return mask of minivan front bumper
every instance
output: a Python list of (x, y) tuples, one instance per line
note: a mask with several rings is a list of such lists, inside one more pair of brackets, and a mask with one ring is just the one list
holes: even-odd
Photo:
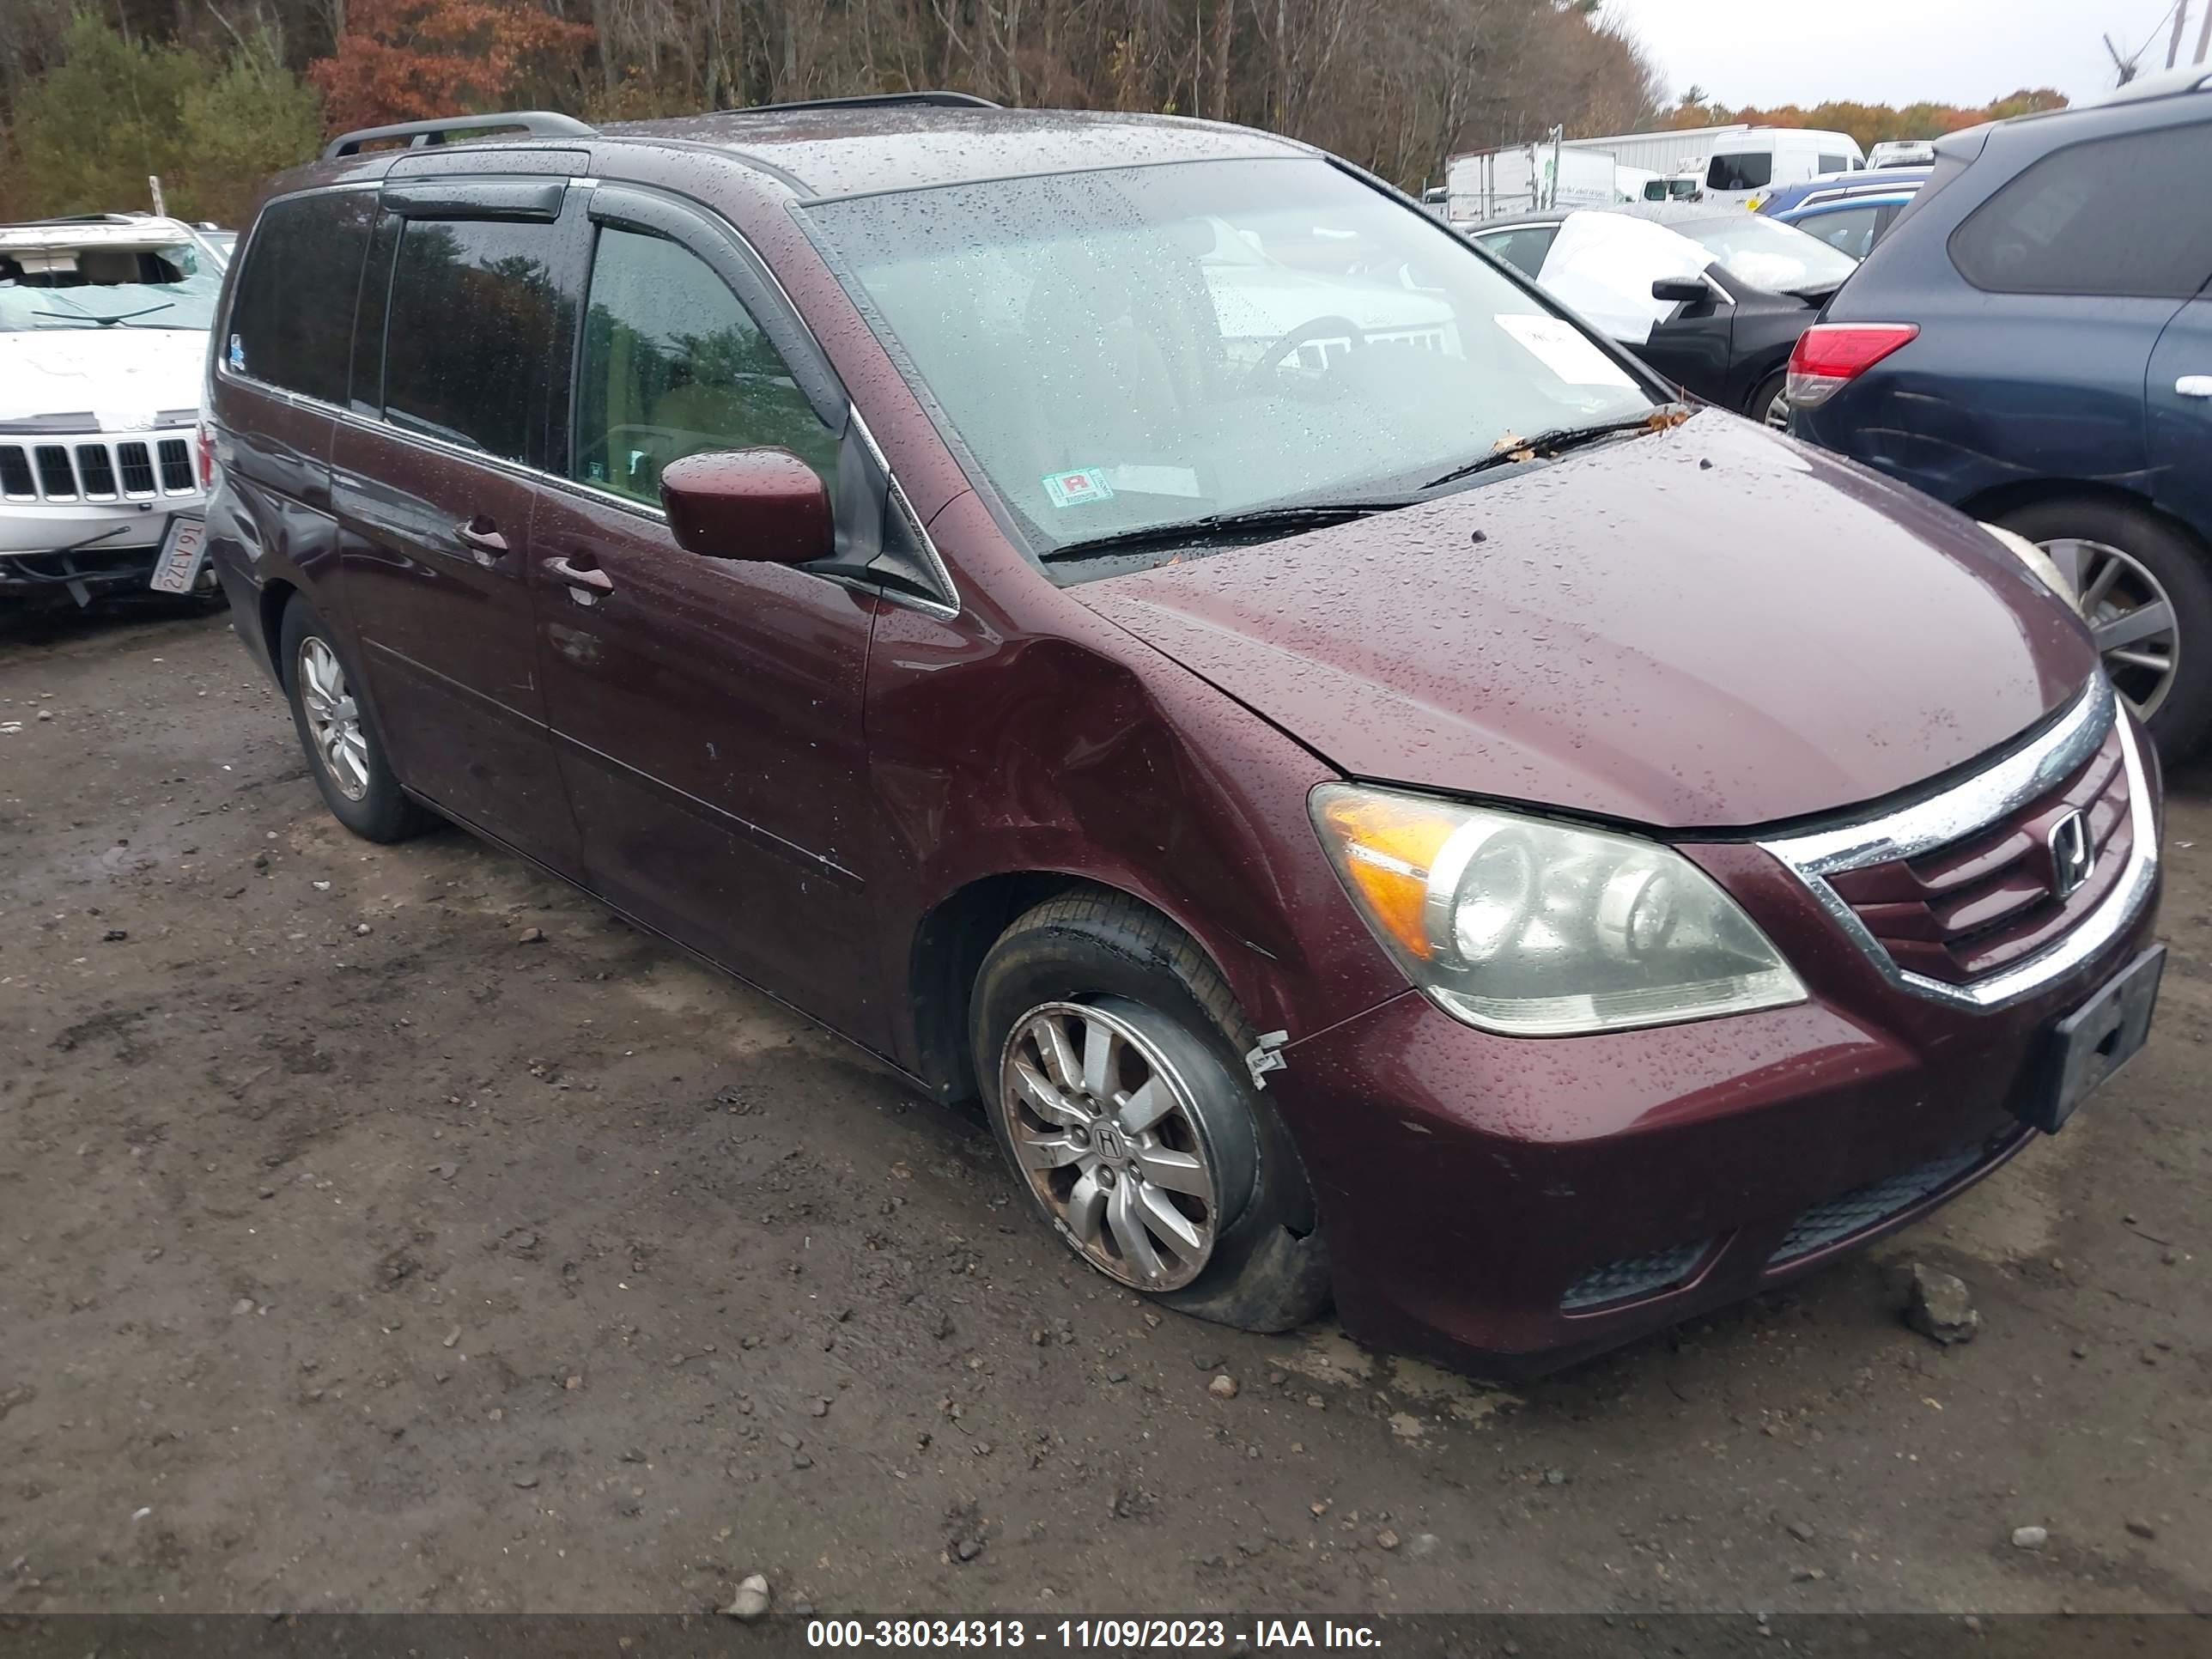
[(2148, 908), (2094, 963), (2044, 995), (1993, 1015), (1958, 1015), (1952, 1041), (1925, 1046), (1819, 1002), (1703, 1024), (1537, 1043), (1475, 1032), (1413, 992), (1294, 1047), (1271, 1085), (1299, 1136), (1330, 1243), (1340, 1312), (1356, 1339), (1384, 1347), (1427, 1352), (1462, 1368), (1506, 1376), (1538, 1374), (1788, 1281), (1928, 1212), (2006, 1161), (2034, 1134), (2014, 1113), (2051, 1026), (2150, 940)]
[[(1570, 1038), (1515, 1040), (1467, 1027), (1414, 991), (1289, 1047), (1269, 1085), (1297, 1138), (1318, 1194), (1346, 1325), (1363, 1341), (1429, 1352), (1466, 1368), (1507, 1376), (1540, 1372), (1790, 1280), (1928, 1212), (2014, 1155), (2033, 1133), (2026, 1121), (2057, 1025), (2150, 945), (2158, 891), (2156, 775), (2138, 732), (2122, 726), (2136, 839), (2123, 878), (2067, 937), (1985, 1000), (1901, 974), (1872, 938), (1853, 936), (1820, 875), (1861, 844), (1870, 856), (1942, 839), (1942, 796), (1915, 803), (1870, 827), (1896, 833), (1683, 848), (1751, 912), (1799, 969), (1811, 994), (1803, 1004), (1711, 1021)], [(2083, 746), (2065, 721), (1951, 793), (2015, 807), (2050, 783), (2038, 761)], [(2112, 716), (2100, 681), (2083, 700)]]

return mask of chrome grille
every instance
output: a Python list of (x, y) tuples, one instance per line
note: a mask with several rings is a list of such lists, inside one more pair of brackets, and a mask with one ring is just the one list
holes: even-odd
[(193, 495), (197, 487), (190, 442), (180, 436), (150, 441), (89, 438), (32, 446), (0, 442), (0, 497), (16, 501), (109, 501)]
[[(1790, 870), (1892, 987), (1920, 997), (1976, 1011), (2010, 1006), (2079, 969), (2138, 921), (2157, 885), (2159, 856), (2150, 783), (2137, 730), (2119, 713), (2117, 695), (2100, 672), (2043, 732), (1956, 784), (1877, 816), (1761, 841), (1758, 844)], [(2079, 827), (2102, 848), (2087, 882), (2062, 898), (2054, 882), (2032, 915), (2000, 881), (1992, 892), (1935, 895), (1983, 902), (1939, 917), (1929, 903), (1928, 881), (1941, 877), (1965, 887), (2005, 863), (2004, 843), (2016, 833), (2029, 841), (2040, 823), (2064, 831), (2067, 877), (2081, 877)], [(1949, 977), (1910, 963), (1913, 943), (1939, 947), (1951, 957)], [(2033, 850), (2027, 869), (2057, 872), (2062, 848), (2050, 840)], [(1862, 871), (1881, 872), (1868, 882), (1905, 881), (1911, 892), (1869, 891), (1851, 878)], [(2058, 799), (2078, 791), (2083, 823), (2075, 825)], [(1927, 911), (1920, 930), (1936, 937), (1916, 939), (1910, 905)], [(2118, 772), (2106, 769), (2107, 751), (2117, 738)]]
[(1702, 1241), (1677, 1248), (1620, 1259), (1592, 1270), (1571, 1285), (1559, 1303), (1563, 1311), (1573, 1312), (1642, 1297), (1669, 1287), (1685, 1279), (1705, 1254), (1711, 1241)]
[[(1836, 873), (1830, 883), (1899, 967), (1951, 983), (1963, 984), (2008, 967), (2041, 949), (2103, 901), (2119, 879), (2131, 848), (2128, 782), (2117, 727), (2075, 771), (2044, 795), (2022, 805), (1956, 841), (1920, 854)], [(2061, 895), (2053, 863), (2052, 836), (2060, 820), (2076, 811), (2084, 815), (2094, 863), (2078, 888)]]

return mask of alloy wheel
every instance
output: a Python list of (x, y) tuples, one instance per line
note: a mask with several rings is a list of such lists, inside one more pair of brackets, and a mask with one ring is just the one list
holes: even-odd
[(333, 785), (348, 800), (361, 800), (368, 791), (368, 745), (356, 700), (350, 693), (342, 665), (334, 651), (324, 640), (311, 635), (301, 641), (297, 655), (298, 685), (317, 757)]
[(1770, 401), (1763, 415), (1764, 423), (1769, 428), (1786, 434), (1790, 430), (1790, 406), (1786, 392), (1777, 393)]
[(2118, 546), (2084, 538), (2060, 538), (2040, 544), (2073, 588), (2113, 684), (2141, 718), (2148, 720), (2166, 700), (2180, 664), (2180, 643), (2174, 608), (2163, 586), (2146, 566)]
[(1220, 1194), (1188, 1086), (1159, 1050), (1128, 1022), (1099, 1009), (1073, 1003), (1048, 1003), (1018, 1021), (1003, 1052), (1000, 1082), (1004, 1119), (1014, 1155), (1037, 1199), (1072, 1247), (1100, 1272), (1138, 1289), (1159, 1292), (1187, 1285), (1204, 1269), (1214, 1245)]

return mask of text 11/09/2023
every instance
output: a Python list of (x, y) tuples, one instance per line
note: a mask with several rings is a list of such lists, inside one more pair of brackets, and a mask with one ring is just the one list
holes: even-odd
[(1018, 1619), (964, 1620), (811, 1620), (805, 1628), (809, 1648), (858, 1649), (1021, 1648), (1032, 1645), (1074, 1650), (1370, 1649), (1381, 1645), (1378, 1633), (1370, 1625), (1298, 1619), (1225, 1620), (1222, 1619), (1130, 1619), (1028, 1620)]

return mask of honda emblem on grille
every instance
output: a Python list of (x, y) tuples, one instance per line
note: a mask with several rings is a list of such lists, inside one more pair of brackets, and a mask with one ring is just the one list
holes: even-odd
[(2087, 882), (2094, 872), (2096, 854), (2091, 841), (2087, 817), (2080, 810), (2068, 811), (2051, 829), (2048, 841), (2051, 859), (2056, 896), (2063, 901), (2069, 897)]

